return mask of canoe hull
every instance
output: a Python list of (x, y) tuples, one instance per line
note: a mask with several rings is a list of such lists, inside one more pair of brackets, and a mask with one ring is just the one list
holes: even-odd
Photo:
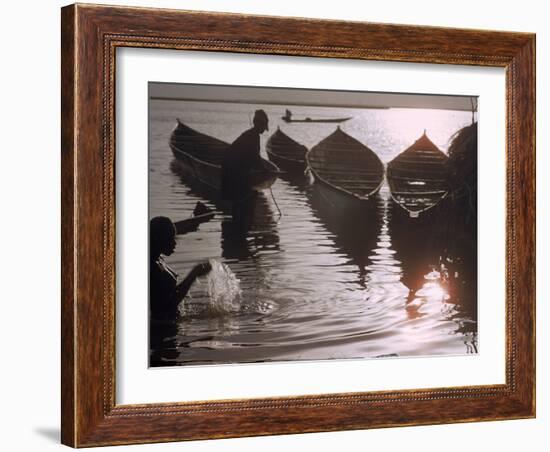
[(327, 183), (322, 179), (316, 176), (313, 172), (314, 188), (317, 195), (318, 199), (322, 201), (328, 209), (338, 216), (343, 216), (368, 215), (377, 211), (376, 204), (377, 192), (366, 198), (354, 196)]
[(416, 142), (388, 163), (386, 172), (393, 203), (401, 207), (406, 215), (413, 219), (417, 217), (426, 215), (447, 197), (449, 190), (449, 178), (448, 157), (424, 134)]
[(392, 199), (389, 206), (389, 210), (391, 217), (390, 222), (393, 230), (399, 233), (401, 232), (414, 234), (417, 229), (420, 234), (424, 234), (428, 231), (436, 230), (448, 223), (448, 218), (452, 209), (452, 203), (450, 198), (444, 198), (431, 208), (423, 212), (417, 216), (411, 216), (409, 211), (404, 208)]
[(307, 166), (305, 160), (301, 161), (297, 160), (293, 160), (287, 159), (275, 153), (268, 150), (267, 153), (269, 160), (272, 162), (283, 171), (289, 173), (293, 175), (303, 175)]
[(384, 178), (384, 167), (378, 156), (370, 149), (343, 131), (338, 127), (334, 132), (311, 149), (306, 156), (308, 168), (324, 199), (333, 209), (344, 210), (371, 206), (382, 185)]
[[(230, 145), (189, 128), (180, 122), (172, 134), (170, 142), (170, 147), (179, 167), (185, 175), (193, 178), (209, 187), (217, 191), (221, 190), (222, 172), (221, 162), (223, 159), (223, 153)], [(251, 186), (251, 190), (258, 191), (269, 189), (277, 179), (278, 166), (262, 158), (263, 170), (254, 171), (250, 174)], [(180, 128), (193, 134), (187, 139), (186, 135), (177, 132)], [(201, 158), (201, 151), (211, 158), (211, 161)]]
[(350, 117), (343, 118), (323, 119), (289, 119), (285, 117), (281, 118), (287, 123), (341, 123), (349, 120), (353, 118)]
[(174, 145), (171, 145), (172, 151), (178, 165), (185, 175), (193, 178), (213, 189), (217, 190), (221, 190), (221, 167), (216, 165), (207, 164), (206, 162), (201, 162), (184, 152)]
[(477, 122), (463, 128), (456, 133), (448, 149), (449, 163), (451, 174), (451, 191), (449, 195), (453, 203), (453, 214), (459, 224), (474, 238), (477, 231), (477, 209), (478, 203), (477, 198), (478, 186), (477, 179), (478, 169), (477, 164), (478, 142), (478, 129)]
[(279, 126), (276, 131), (271, 135), (266, 144), (266, 152), (270, 161), (274, 163), (285, 172), (294, 175), (303, 175), (306, 167), (306, 162), (305, 157), (308, 150), (305, 146), (299, 143), (281, 131)]

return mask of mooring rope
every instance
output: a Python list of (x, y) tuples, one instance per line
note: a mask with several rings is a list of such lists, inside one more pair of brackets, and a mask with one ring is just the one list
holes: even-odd
[(283, 215), (281, 209), (280, 209), (276, 200), (274, 194), (272, 190), (272, 187), (269, 187), (270, 192), (274, 203), (277, 208), (277, 209), (279, 213), (279, 218), (276, 223), (278, 223), (281, 219)]

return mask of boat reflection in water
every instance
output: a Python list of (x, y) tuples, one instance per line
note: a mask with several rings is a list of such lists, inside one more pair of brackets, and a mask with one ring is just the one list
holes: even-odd
[(373, 250), (376, 246), (377, 237), (380, 227), (380, 211), (379, 206), (380, 200), (378, 195), (374, 195), (368, 202), (358, 203), (360, 208), (356, 208), (352, 205), (348, 204), (333, 205), (327, 197), (326, 188), (315, 183), (305, 191), (313, 213), (320, 221), (328, 233), (328, 237), (333, 241), (333, 245), (339, 252), (348, 257), (344, 263), (354, 265), (358, 274), (357, 281), (361, 287), (366, 288), (367, 284), (368, 266), (371, 259)]
[(431, 228), (414, 228), (406, 234), (404, 227), (392, 230), (392, 218), (393, 206), (387, 185), (384, 185), (377, 196), (377, 215), (363, 216), (357, 215), (346, 218), (328, 215), (314, 187), (309, 195), (313, 210), (329, 231), (336, 247), (350, 258), (349, 263), (356, 265), (359, 283), (364, 289), (365, 308), (370, 312), (371, 320), (383, 320), (385, 333), (391, 338), (395, 351), (384, 356), (419, 355), (436, 354), (448, 347), (448, 339), (445, 335), (463, 336), (463, 347), (455, 349), (456, 353), (477, 353), (477, 329), (475, 272), (471, 256), (459, 255), (462, 247), (455, 245), (452, 254), (448, 244), (454, 243), (452, 238), (445, 242), (445, 237), (438, 233), (439, 222)]
[(452, 214), (453, 208), (451, 201), (446, 199), (417, 218), (404, 216), (402, 207), (391, 202), (389, 227), (396, 254), (403, 268), (402, 281), (410, 290), (407, 300), (407, 312), (410, 319), (431, 318), (438, 319), (438, 327), (450, 334), (463, 336), (466, 353), (477, 353), (477, 257), (476, 246), (472, 243), (468, 231), (461, 230), (460, 224)]

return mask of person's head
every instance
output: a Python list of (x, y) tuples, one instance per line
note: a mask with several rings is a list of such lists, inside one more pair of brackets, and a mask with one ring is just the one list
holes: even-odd
[(257, 110), (256, 109), (253, 120), (254, 127), (260, 134), (264, 132), (266, 130), (268, 130), (268, 117), (264, 110), (261, 109)]
[(174, 224), (168, 217), (159, 216), (150, 220), (150, 248), (151, 258), (156, 259), (162, 254), (169, 256), (174, 252), (176, 244), (175, 235), (176, 237), (176, 229)]

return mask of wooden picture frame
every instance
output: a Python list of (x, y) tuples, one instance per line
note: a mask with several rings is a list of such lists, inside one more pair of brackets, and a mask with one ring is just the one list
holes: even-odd
[[(535, 416), (535, 38), (534, 34), (225, 14), (76, 4), (62, 8), (62, 402), (62, 443), (76, 447), (188, 440), (492, 420), (528, 418)], [(506, 383), (499, 385), (335, 394), (308, 396), (135, 405), (115, 404), (115, 111), (114, 101), (116, 48), (135, 47), (227, 52), (502, 67), (506, 69)]]

